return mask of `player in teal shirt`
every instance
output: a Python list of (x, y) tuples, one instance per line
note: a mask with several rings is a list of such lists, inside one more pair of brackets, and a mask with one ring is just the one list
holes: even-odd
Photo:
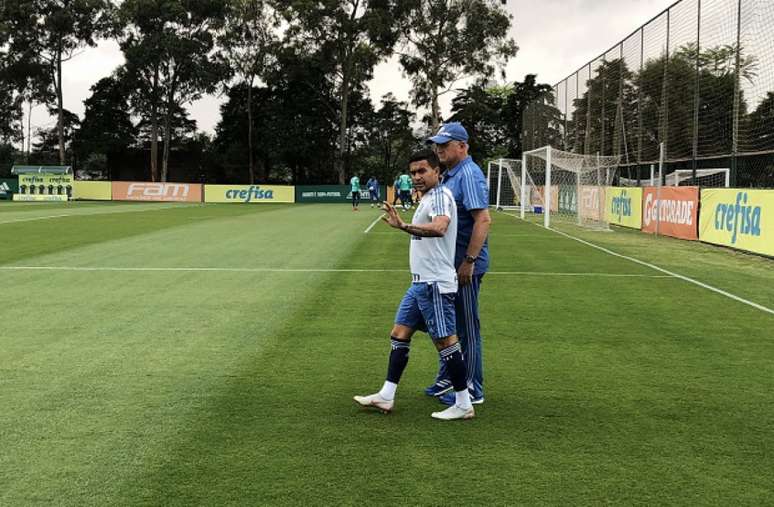
[(412, 204), (411, 192), (412, 184), (410, 176), (404, 173), (399, 176), (400, 188), (400, 198), (404, 211), (411, 208)]
[(358, 211), (358, 207), (360, 200), (360, 182), (359, 177), (356, 175), (350, 179), (352, 200), (353, 211)]

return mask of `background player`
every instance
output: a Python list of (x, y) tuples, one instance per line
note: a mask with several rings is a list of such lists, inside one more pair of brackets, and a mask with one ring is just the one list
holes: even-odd
[(359, 176), (355, 175), (350, 179), (352, 200), (353, 211), (358, 211), (358, 207), (360, 200), (360, 181)]
[(367, 183), (367, 187), (369, 191), (369, 194), (371, 202), (371, 207), (378, 206), (379, 204), (379, 183), (375, 176), (371, 176)]

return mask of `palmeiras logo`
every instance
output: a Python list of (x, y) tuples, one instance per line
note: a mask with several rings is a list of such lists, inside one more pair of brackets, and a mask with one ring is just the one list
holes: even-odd
[(735, 244), (739, 235), (746, 236), (760, 237), (762, 229), (762, 210), (761, 206), (748, 205), (748, 192), (738, 192), (734, 203), (723, 204), (723, 203), (717, 204), (714, 217), (714, 226), (716, 231), (726, 231), (731, 233), (731, 244)]

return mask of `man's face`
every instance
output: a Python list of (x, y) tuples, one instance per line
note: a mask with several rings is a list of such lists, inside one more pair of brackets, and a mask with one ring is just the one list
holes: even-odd
[(467, 156), (467, 146), (466, 142), (453, 140), (443, 144), (435, 144), (434, 149), (441, 163), (446, 167), (450, 169)]
[(427, 160), (421, 160), (419, 161), (410, 163), (409, 170), (414, 186), (418, 191), (423, 192), (437, 185), (440, 177), (440, 171), (429, 164)]

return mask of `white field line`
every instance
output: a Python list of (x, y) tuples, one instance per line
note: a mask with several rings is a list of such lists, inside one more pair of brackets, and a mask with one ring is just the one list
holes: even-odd
[(135, 212), (150, 211), (168, 209), (180, 207), (179, 205), (163, 206), (141, 209), (114, 209), (91, 213), (72, 213), (46, 216), (42, 216), (16, 219), (4, 221), (0, 221), (0, 225), (14, 223), (60, 218), (64, 217), (83, 216), (89, 216), (109, 214), (115, 214)]
[[(66, 266), (0, 266), (0, 271), (59, 271), (92, 272), (220, 272), (253, 273), (275, 272), (280, 273), (369, 273), (380, 272), (409, 273), (404, 269), (377, 269), (343, 268), (339, 269), (315, 268), (234, 268), (212, 267), (88, 267)], [(487, 272), (487, 276), (549, 276), (623, 278), (672, 278), (665, 275), (653, 275), (630, 273), (558, 272), (494, 271)]]
[(365, 229), (364, 234), (368, 234), (375, 225), (381, 220), (382, 216), (383, 215), (380, 215), (371, 223), (367, 229)]
[[(601, 251), (613, 256), (624, 259), (660, 272), (670, 276), (698, 286), (723, 296), (770, 314), (774, 316), (774, 310), (731, 293), (683, 275), (665, 269), (653, 264), (638, 259), (630, 256), (623, 255), (608, 249), (576, 237), (555, 229), (548, 229), (553, 232)], [(503, 213), (515, 217), (521, 219), (518, 215), (507, 213)], [(541, 227), (541, 225), (532, 223), (536, 226)]]
[(59, 215), (54, 215), (37, 217), (16, 219), (5, 221), (0, 221), (0, 225), (5, 224), (32, 221), (50, 219), (63, 217), (74, 216), (70, 214), (61, 214)]

